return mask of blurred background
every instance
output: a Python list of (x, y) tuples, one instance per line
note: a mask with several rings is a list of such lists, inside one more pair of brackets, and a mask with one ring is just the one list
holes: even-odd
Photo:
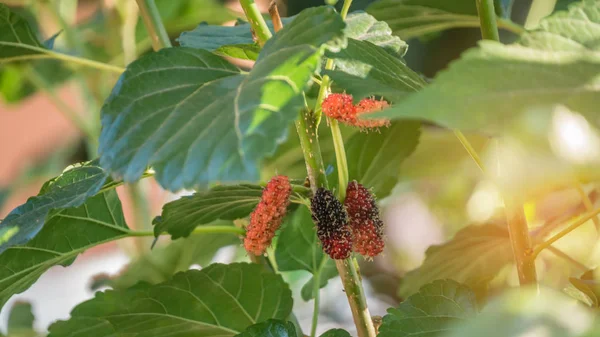
[[(96, 158), (97, 143), (93, 139), (98, 136), (100, 107), (116, 81), (116, 75), (88, 69), (73, 69), (56, 60), (41, 60), (31, 63), (0, 64), (0, 219), (37, 192), (45, 181), (59, 174), (67, 165)], [(362, 266), (373, 315), (385, 315), (385, 309), (402, 301), (401, 281), (406, 272), (420, 265), (429, 246), (442, 243), (467, 225), (502, 222), (502, 203), (494, 184), (483, 177), (452, 132), (425, 125), (420, 142), (415, 153), (401, 165), (399, 182), (391, 195), (382, 201), (388, 239), (385, 254)], [(237, 241), (217, 250), (215, 257), (191, 259), (189, 246), (168, 252), (148, 254), (151, 241), (138, 239), (121, 241), (97, 247), (79, 256), (74, 264), (66, 268), (54, 267), (42, 276), (36, 284), (24, 293), (13, 297), (0, 313), (0, 331), (6, 332), (8, 316), (13, 304), (25, 301), (31, 303), (37, 330), (42, 333), (52, 321), (67, 318), (73, 306), (93, 296), (94, 289), (102, 289), (106, 279), (121, 273), (130, 261), (138, 261), (137, 279), (160, 281), (165, 266), (184, 259), (196, 269), (212, 261), (226, 262), (245, 259)], [(4, 2), (29, 20), (43, 42), (49, 40), (57, 51), (123, 66), (152, 49), (134, 0), (10, 0)], [(411, 68), (430, 79), (481, 38), (479, 30), (465, 28), (446, 31), (408, 40), (409, 48), (406, 60)], [(204, 0), (155, 0), (173, 42), (182, 31), (192, 30), (199, 23), (231, 25), (243, 15), (236, 1)], [(160, 213), (163, 204), (189, 192), (175, 195), (164, 191), (149, 178), (136, 185), (118, 188), (128, 225), (137, 229), (150, 229), (152, 219)], [(574, 189), (559, 187), (527, 204), (527, 216), (532, 224), (553, 219), (581, 203), (580, 194)], [(352, 327), (350, 313), (338, 279), (332, 279), (323, 291), (320, 332), (338, 326)], [(534, 28), (539, 20), (556, 9), (565, 8), (570, 1), (542, 0), (515, 0), (510, 16), (514, 22)], [(593, 157), (596, 151), (576, 143), (587, 126), (569, 112), (558, 112), (562, 144), (573, 145), (566, 150)], [(590, 233), (595, 228), (590, 225), (579, 230), (562, 243), (572, 256), (581, 261), (594, 261), (597, 249)], [(323, 5), (323, 0), (280, 0), (278, 4), (282, 16), (292, 16), (308, 6)], [(302, 301), (298, 292), (295, 307), (301, 324), (307, 332), (312, 316), (312, 303)], [(489, 138), (479, 135), (467, 135), (477, 151), (489, 150)], [(552, 268), (572, 268), (559, 261), (540, 261), (540, 273), (552, 273)], [(308, 273), (298, 272), (287, 275), (298, 291), (308, 278)], [(516, 283), (514, 267), (507, 266), (501, 282)], [(354, 0), (351, 11), (365, 9), (373, 0)], [(566, 278), (550, 277), (548, 282), (565, 287)], [(517, 38), (504, 30), (500, 36), (507, 44)], [(265, 11), (269, 1), (256, 1)], [(585, 185), (586, 192), (593, 191), (594, 185)]]

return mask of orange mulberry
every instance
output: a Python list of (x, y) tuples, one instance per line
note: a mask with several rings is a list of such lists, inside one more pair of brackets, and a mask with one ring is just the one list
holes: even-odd
[(367, 257), (373, 257), (379, 255), (383, 250), (385, 245), (384, 240), (384, 224), (380, 217), (380, 213), (373, 195), (367, 188), (355, 181), (348, 183), (344, 205), (348, 214), (350, 227), (353, 235), (353, 251)]
[(271, 179), (267, 184), (263, 191), (261, 199), (257, 206), (250, 216), (250, 222), (246, 230), (246, 235), (244, 239), (244, 246), (247, 251), (256, 255), (262, 255), (271, 243), (275, 233), (280, 227), (287, 210), (292, 189), (288, 177), (280, 175)]
[(389, 126), (390, 122), (386, 119), (359, 119), (360, 115), (379, 111), (389, 106), (389, 104), (385, 101), (379, 101), (374, 99), (368, 98), (362, 100), (356, 105), (353, 104), (353, 99), (352, 95), (346, 94), (329, 94), (322, 103), (322, 111), (329, 117), (337, 120), (345, 124), (362, 128), (375, 128), (385, 126)]
[(345, 259), (349, 257), (352, 251), (352, 233), (348, 224), (348, 217), (343, 205), (329, 190), (323, 188), (319, 188), (311, 200), (311, 210), (313, 220), (317, 226), (317, 235), (322, 245), (324, 251), (333, 259)]

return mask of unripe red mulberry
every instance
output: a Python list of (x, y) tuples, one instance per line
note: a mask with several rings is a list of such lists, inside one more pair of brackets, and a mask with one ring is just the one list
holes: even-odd
[(350, 256), (352, 249), (352, 233), (348, 224), (348, 219), (347, 214), (341, 202), (334, 196), (332, 192), (323, 188), (319, 188), (311, 200), (311, 208), (313, 220), (317, 226), (317, 235), (322, 244), (323, 250), (333, 259), (345, 259)]
[(329, 117), (337, 120), (346, 124), (352, 125), (356, 121), (357, 109), (353, 103), (353, 99), (352, 95), (344, 94), (338, 94), (334, 93), (327, 96), (324, 100), (322, 104), (322, 112)]
[(366, 98), (362, 100), (356, 105), (353, 104), (353, 99), (352, 95), (344, 94), (329, 94), (322, 103), (322, 111), (329, 117), (337, 120), (345, 124), (362, 128), (375, 128), (385, 126), (389, 126), (390, 122), (386, 119), (359, 119), (360, 115), (379, 111), (389, 106), (387, 102), (385, 101)]
[(280, 175), (271, 179), (267, 184), (263, 191), (261, 199), (257, 206), (250, 216), (250, 222), (246, 230), (246, 235), (244, 239), (244, 246), (247, 251), (256, 255), (262, 255), (271, 242), (282, 222), (285, 215), (292, 189), (288, 177)]
[(376, 204), (375, 199), (369, 190), (354, 180), (347, 185), (346, 198), (344, 203), (349, 217), (349, 223), (354, 237), (353, 246), (353, 251), (357, 252), (364, 256), (373, 257), (379, 254), (383, 251), (385, 243), (384, 242), (383, 222), (380, 218), (379, 210)]

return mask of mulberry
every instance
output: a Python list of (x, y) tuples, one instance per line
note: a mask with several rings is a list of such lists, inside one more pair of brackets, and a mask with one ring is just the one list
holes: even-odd
[(349, 216), (349, 223), (354, 238), (353, 245), (353, 251), (367, 257), (373, 257), (378, 255), (384, 250), (384, 230), (383, 232), (384, 223), (380, 218), (380, 214), (374, 197), (369, 190), (354, 180), (348, 184), (344, 205)]
[(322, 244), (323, 250), (333, 259), (345, 259), (350, 256), (352, 249), (352, 233), (348, 224), (348, 217), (343, 205), (333, 194), (332, 192), (323, 188), (319, 188), (311, 200), (311, 208), (313, 220), (317, 226), (317, 235)]
[(389, 126), (390, 122), (386, 119), (359, 119), (360, 115), (379, 111), (389, 106), (389, 104), (385, 101), (366, 98), (360, 101), (358, 105), (354, 105), (352, 95), (344, 94), (329, 94), (322, 103), (322, 111), (329, 117), (337, 120), (345, 124), (362, 128), (375, 128), (385, 126)]
[(261, 199), (257, 206), (250, 216), (250, 222), (246, 230), (246, 235), (244, 239), (244, 246), (247, 251), (256, 255), (262, 255), (266, 249), (270, 245), (275, 233), (280, 227), (286, 212), (292, 189), (288, 177), (280, 175), (271, 179), (267, 184), (263, 191)]

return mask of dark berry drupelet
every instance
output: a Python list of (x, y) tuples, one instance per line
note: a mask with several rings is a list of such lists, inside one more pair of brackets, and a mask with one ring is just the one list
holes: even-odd
[(319, 188), (311, 200), (311, 205), (312, 217), (317, 227), (317, 235), (322, 244), (323, 250), (333, 259), (345, 259), (349, 257), (352, 251), (352, 233), (348, 224), (348, 217), (343, 205), (329, 190), (323, 188)]
[(355, 181), (348, 183), (344, 205), (348, 214), (350, 227), (353, 235), (353, 251), (358, 253), (366, 257), (373, 257), (378, 255), (384, 250), (384, 226), (383, 222), (380, 218), (380, 213), (373, 195), (367, 188)]

